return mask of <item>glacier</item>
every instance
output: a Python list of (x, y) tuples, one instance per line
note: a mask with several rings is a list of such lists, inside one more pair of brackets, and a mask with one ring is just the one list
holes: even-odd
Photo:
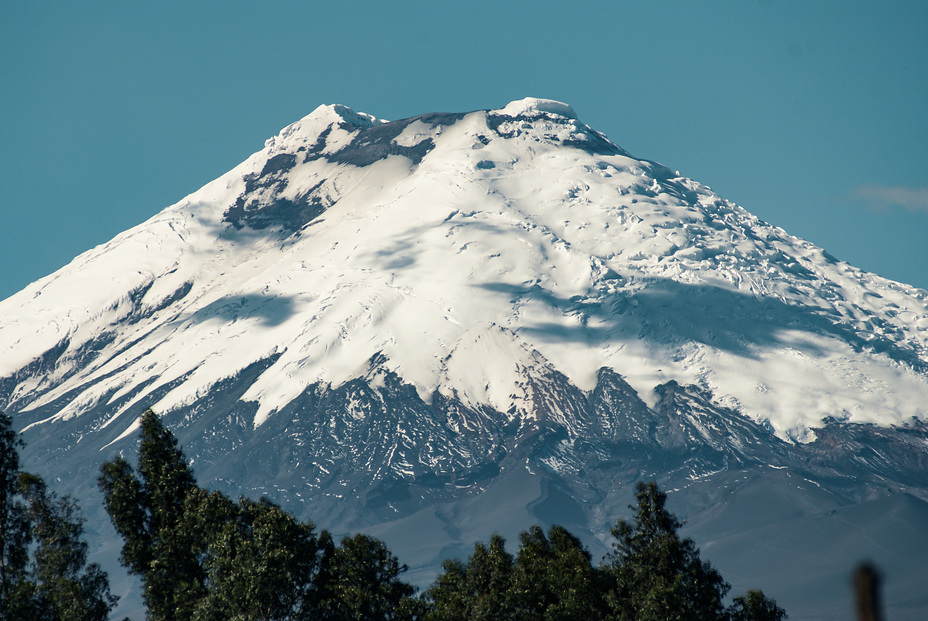
[[(5, 408), (38, 407), (78, 390), (56, 416), (67, 418), (146, 383), (111, 419), (181, 377), (185, 379), (151, 405), (161, 412), (187, 405), (215, 384), (263, 358), (280, 355), (242, 397), (258, 404), (257, 426), (317, 381), (336, 387), (364, 373), (367, 360), (380, 352), (392, 370), (416, 387), (421, 397), (455, 394), (470, 406), (487, 405), (518, 417), (534, 415), (516, 388), (520, 370), (542, 359), (584, 390), (592, 390), (599, 368), (617, 370), (647, 401), (653, 387), (670, 379), (710, 389), (723, 403), (773, 427), (781, 437), (807, 441), (825, 416), (884, 425), (924, 416), (928, 397), (928, 293), (856, 269), (762, 221), (703, 186), (653, 162), (637, 160), (579, 121), (569, 105), (529, 98), (494, 111), (420, 117), (389, 123), (340, 105), (322, 106), (267, 141), (266, 147), (226, 175), (0, 304), (0, 377), (12, 374), (54, 348), (67, 344), (52, 375), (22, 378), (10, 391)], [(95, 359), (68, 355), (92, 347)]]

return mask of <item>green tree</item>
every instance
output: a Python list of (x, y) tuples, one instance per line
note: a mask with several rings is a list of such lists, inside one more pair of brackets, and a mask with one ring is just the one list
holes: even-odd
[(465, 621), (472, 618), (471, 612), (474, 597), (467, 585), (467, 566), (458, 559), (448, 559), (442, 562), (442, 571), (424, 595), (429, 608), (426, 618), (431, 621)]
[(36, 621), (104, 621), (119, 600), (110, 593), (106, 574), (95, 564), (87, 564), (87, 545), (83, 538), (83, 522), (77, 505), (72, 499), (49, 492), (43, 480), (36, 475), (19, 472), (18, 448), (23, 444), (13, 431), (10, 417), (0, 412), (0, 538), (2, 557), (0, 561), (0, 619), (32, 619)]
[(30, 541), (30, 530), (25, 506), (19, 493), (18, 484), (20, 469), (18, 449), (22, 446), (22, 442), (12, 427), (12, 422), (9, 416), (0, 411), (0, 619), (27, 618), (29, 613), (26, 605), (31, 599), (31, 589), (27, 580), (28, 548)]
[(119, 599), (110, 594), (107, 575), (97, 564), (87, 565), (87, 545), (83, 538), (83, 521), (76, 503), (68, 497), (62, 498), (48, 491), (43, 480), (35, 475), (22, 473), (19, 480), (20, 493), (25, 498), (33, 543), (31, 573), (36, 586), (34, 594), (39, 610), (44, 612), (37, 619), (64, 619), (76, 621), (105, 620)]
[(710, 564), (700, 559), (698, 550), (692, 540), (680, 538), (677, 531), (683, 524), (665, 508), (666, 496), (654, 482), (638, 484), (636, 493), (637, 507), (629, 507), (637, 512), (632, 520), (620, 519), (610, 532), (616, 540), (609, 558), (611, 563), (602, 568), (607, 586), (608, 618), (623, 621), (693, 621), (726, 619), (727, 615), (722, 602), (730, 587)]
[(414, 598), (415, 588), (400, 580), (400, 575), (407, 570), (381, 541), (363, 534), (346, 537), (332, 555), (327, 570), (323, 607), (323, 618), (341, 621), (364, 621), (412, 619), (419, 617), (422, 612), (418, 601)]
[(519, 619), (546, 621), (584, 621), (602, 616), (596, 570), (592, 565), (590, 556), (578, 539), (561, 526), (553, 526), (546, 537), (542, 529), (537, 525), (520, 535), (520, 549), (516, 559), (513, 581), (513, 594)]
[[(243, 498), (237, 504), (220, 492), (210, 492), (199, 487), (174, 436), (150, 410), (141, 417), (138, 475), (126, 460), (119, 457), (102, 465), (99, 482), (109, 515), (124, 542), (121, 560), (131, 573), (141, 576), (148, 618), (163, 621), (195, 619), (201, 621), (268, 619), (289, 620), (321, 618), (323, 593), (327, 584), (336, 585), (329, 569), (336, 552), (327, 532), (317, 536), (312, 522), (300, 522), (268, 500), (253, 501)], [(380, 585), (380, 595), (392, 585)]]
[(242, 498), (237, 507), (216, 491), (211, 494), (202, 491), (189, 497), (190, 515), (203, 516), (198, 525), (208, 533), (209, 543), (204, 565), (207, 572), (208, 593), (198, 605), (195, 618), (199, 620), (256, 619), (294, 619), (313, 618), (319, 606), (318, 580), (322, 564), (331, 553), (330, 539), (327, 533), (317, 537), (312, 523), (298, 521), (275, 504), (263, 498), (257, 502)]
[(120, 559), (130, 572), (140, 576), (149, 618), (169, 621), (190, 619), (198, 602), (205, 594), (205, 573), (201, 561), (206, 551), (202, 533), (188, 527), (184, 509), (187, 495), (197, 490), (194, 477), (172, 433), (165, 428), (156, 414), (149, 409), (140, 419), (141, 437), (137, 476), (127, 461), (120, 457), (102, 465), (99, 484), (104, 496), (105, 505), (115, 528), (125, 541)]
[(778, 606), (774, 600), (767, 598), (761, 590), (749, 590), (746, 596), (735, 597), (729, 611), (731, 621), (781, 621), (788, 618), (786, 611)]
[(488, 545), (478, 542), (466, 565), (458, 559), (443, 562), (443, 570), (424, 597), (431, 607), (426, 617), (431, 621), (501, 621), (513, 618), (515, 614), (511, 594), (515, 560), (505, 549), (505, 540), (497, 534), (493, 534)]

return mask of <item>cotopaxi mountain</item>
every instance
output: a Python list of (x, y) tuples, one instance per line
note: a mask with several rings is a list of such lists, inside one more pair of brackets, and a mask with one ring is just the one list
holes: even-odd
[[(424, 581), (447, 556), (466, 555), (472, 541), (539, 522), (569, 524), (597, 552), (640, 478), (658, 478), (708, 558), (736, 583), (760, 584), (797, 619), (846, 617), (844, 573), (865, 554), (922, 583), (928, 573), (915, 552), (928, 538), (928, 292), (865, 273), (767, 223), (664, 165), (634, 157), (585, 124), (562, 102), (525, 98), (498, 110), (423, 115), (390, 123), (339, 105), (323, 106), (280, 132), (241, 165), (143, 223), (0, 303), (0, 408), (13, 415), (27, 442), (27, 467), (45, 472), (86, 506), (98, 504), (96, 466), (114, 453), (135, 451), (138, 416), (151, 406), (177, 434), (201, 482), (238, 495), (268, 495), (335, 532), (362, 529), (383, 537)], [(928, 600), (906, 581), (887, 583), (894, 619), (928, 611)]]

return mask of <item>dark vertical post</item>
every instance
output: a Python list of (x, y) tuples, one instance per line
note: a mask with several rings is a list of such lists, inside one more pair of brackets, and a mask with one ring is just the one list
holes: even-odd
[(868, 563), (863, 563), (856, 570), (854, 576), (854, 585), (856, 596), (857, 613), (859, 621), (882, 621), (879, 592), (880, 584), (880, 576), (876, 569)]

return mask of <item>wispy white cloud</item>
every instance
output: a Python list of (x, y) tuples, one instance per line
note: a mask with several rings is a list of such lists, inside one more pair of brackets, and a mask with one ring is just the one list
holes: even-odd
[(859, 186), (853, 190), (852, 197), (863, 202), (870, 209), (876, 211), (884, 211), (894, 207), (902, 207), (909, 211), (919, 211), (928, 213), (928, 188), (922, 187), (916, 188), (904, 186), (888, 186), (877, 184)]

